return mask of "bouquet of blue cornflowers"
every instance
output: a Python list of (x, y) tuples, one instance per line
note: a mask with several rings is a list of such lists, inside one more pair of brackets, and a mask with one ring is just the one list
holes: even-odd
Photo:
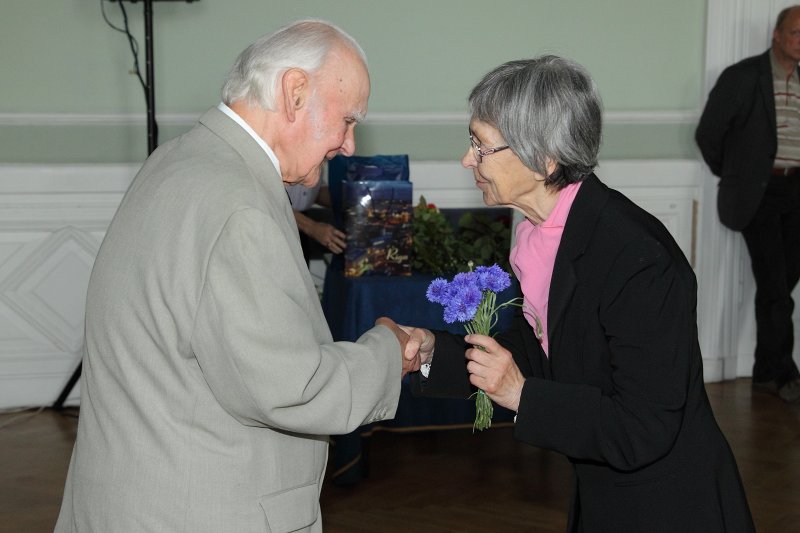
[[(496, 264), (489, 267), (481, 266), (472, 271), (456, 274), (451, 282), (441, 278), (434, 279), (427, 289), (426, 296), (429, 301), (444, 305), (444, 319), (446, 323), (465, 322), (465, 330), (470, 334), (490, 335), (492, 329), (497, 323), (499, 310), (507, 306), (514, 305), (521, 306), (521, 298), (515, 298), (501, 304), (496, 304), (496, 294), (510, 287), (510, 275)], [(492, 402), (483, 390), (474, 393), (476, 405), (476, 416), (473, 429), (483, 430), (490, 427), (493, 410)]]

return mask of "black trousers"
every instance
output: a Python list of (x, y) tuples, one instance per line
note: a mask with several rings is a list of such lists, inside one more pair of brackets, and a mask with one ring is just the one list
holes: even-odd
[(755, 308), (757, 339), (753, 372), (753, 382), (775, 381), (780, 386), (800, 375), (792, 357), (794, 338), (793, 322), (792, 318), (794, 303), (791, 294), (800, 277), (800, 176), (771, 176), (764, 198), (753, 220), (742, 232), (749, 252), (756, 285)]

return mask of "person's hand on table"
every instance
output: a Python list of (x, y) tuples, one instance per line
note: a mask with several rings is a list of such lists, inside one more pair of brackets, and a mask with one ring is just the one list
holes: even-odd
[(346, 234), (329, 224), (322, 222), (316, 222), (311, 225), (309, 233), (314, 239), (332, 252), (338, 254), (343, 252), (346, 247)]

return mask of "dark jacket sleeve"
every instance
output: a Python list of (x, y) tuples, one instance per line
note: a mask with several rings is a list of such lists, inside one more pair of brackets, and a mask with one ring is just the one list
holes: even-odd
[[(411, 374), (412, 393), (418, 396), (459, 398), (466, 398), (478, 389), (469, 384), (469, 375), (466, 369), (465, 351), (470, 347), (463, 339), (464, 335), (435, 331), (435, 352), (428, 379), (419, 372)], [(512, 327), (496, 336), (499, 343), (511, 352), (517, 365), (524, 376), (543, 376), (542, 361), (544, 354), (536, 337), (520, 311), (515, 317)]]
[(464, 335), (460, 335), (439, 331), (434, 331), (435, 339), (435, 347), (429, 375), (426, 379), (421, 372), (415, 372), (411, 374), (412, 394), (417, 396), (453, 398), (465, 398), (473, 393), (474, 389), (469, 382), (469, 377), (466, 367), (466, 359), (464, 353), (469, 346), (463, 340)]
[(756, 75), (748, 75), (740, 68), (729, 67), (721, 74), (709, 95), (695, 133), (695, 140), (705, 161), (714, 175), (722, 177), (723, 169), (723, 162), (725, 155), (726, 139), (745, 106), (746, 99), (752, 99), (755, 94)]

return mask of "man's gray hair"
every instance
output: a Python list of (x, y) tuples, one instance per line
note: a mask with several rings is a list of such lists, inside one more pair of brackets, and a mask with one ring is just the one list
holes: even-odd
[[(475, 86), (469, 97), (469, 106), (472, 117), (492, 125), (500, 131), (506, 142), (526, 166), (545, 177), (545, 184), (560, 189), (568, 184), (583, 180), (596, 167), (602, 128), (602, 105), (596, 86), (584, 67), (570, 60), (551, 55), (508, 62), (491, 71)], [(557, 164), (555, 171), (548, 176), (547, 167), (548, 159)]]
[(247, 99), (249, 105), (257, 105), (265, 109), (274, 110), (276, 88), (281, 75), (290, 68), (298, 68), (312, 74), (323, 65), (330, 50), (337, 45), (343, 45), (353, 50), (366, 63), (366, 55), (355, 39), (338, 27), (326, 21), (308, 19), (295, 22), (257, 40), (241, 52), (227, 76), (222, 89), (222, 101), (227, 105), (240, 100)]

